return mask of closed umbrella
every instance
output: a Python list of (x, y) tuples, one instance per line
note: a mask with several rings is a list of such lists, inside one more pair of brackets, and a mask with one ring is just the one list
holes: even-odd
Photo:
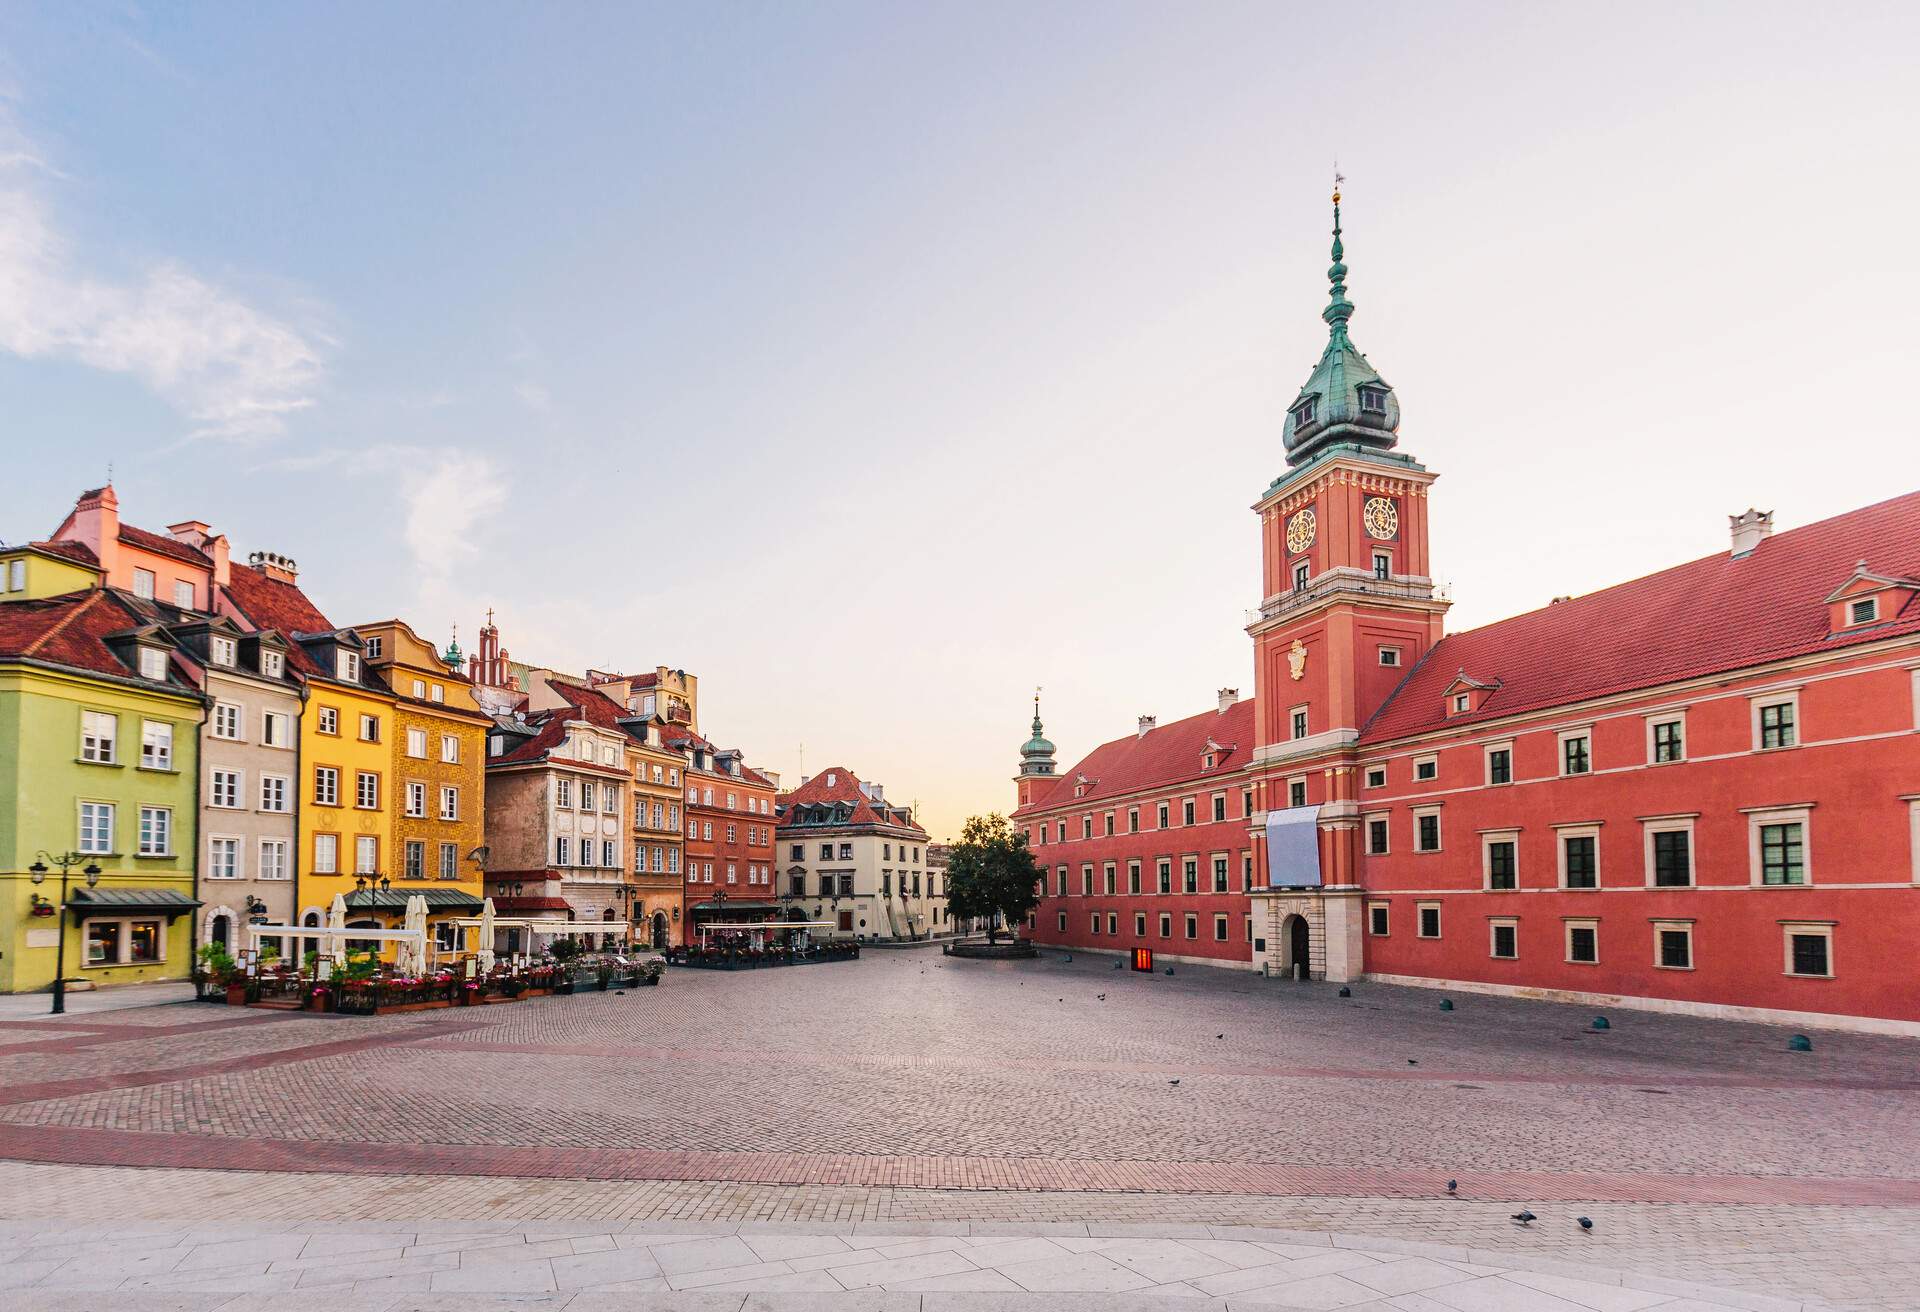
[(327, 941), (327, 957), (337, 962), (343, 954), (344, 931), (346, 927), (347, 911), (344, 895), (336, 894), (329, 909), (327, 920), (327, 927), (330, 932)]
[(495, 933), (494, 920), (496, 912), (492, 898), (487, 896), (483, 901), (478, 937), (478, 969), (482, 974), (490, 972), (494, 964), (493, 946)]
[(417, 894), (407, 899), (402, 927), (406, 931), (423, 937), (403, 939), (396, 955), (396, 970), (405, 976), (417, 976), (425, 970), (423, 939), (427, 916), (427, 910), (424, 898)]

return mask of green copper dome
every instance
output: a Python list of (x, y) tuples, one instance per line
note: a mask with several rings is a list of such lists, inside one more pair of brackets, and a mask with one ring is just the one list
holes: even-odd
[(1333, 262), (1328, 272), (1331, 287), (1329, 303), (1322, 316), (1331, 329), (1325, 351), (1289, 409), (1284, 431), (1284, 443), (1290, 465), (1301, 465), (1332, 446), (1344, 444), (1386, 451), (1396, 445), (1400, 410), (1393, 390), (1349, 339), (1347, 326), (1355, 307), (1347, 300), (1338, 192), (1334, 192)]
[(1028, 775), (1036, 774), (1051, 775), (1055, 771), (1054, 745), (1044, 737), (1037, 696), (1031, 725), (1032, 735), (1021, 749), (1022, 762), (1021, 773)]

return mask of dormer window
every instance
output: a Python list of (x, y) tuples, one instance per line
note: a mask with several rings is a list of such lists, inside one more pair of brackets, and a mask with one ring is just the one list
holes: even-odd
[(237, 644), (233, 638), (215, 637), (211, 640), (211, 659), (214, 664), (227, 667), (235, 666), (237, 656)]
[(383, 639), (377, 635), (366, 639), (366, 654), (369, 659), (378, 661), (381, 657), (382, 653)]
[(138, 666), (141, 677), (150, 681), (163, 682), (167, 679), (167, 653), (160, 648), (143, 646), (138, 649)]
[(1304, 428), (1313, 424), (1315, 419), (1315, 404), (1313, 398), (1309, 397), (1301, 400), (1292, 410), (1291, 415), (1296, 431)]
[(360, 678), (360, 658), (358, 654), (350, 651), (340, 650), (336, 656), (336, 675), (341, 682), (358, 683)]
[(1376, 385), (1363, 385), (1358, 389), (1360, 409), (1363, 414), (1384, 415), (1387, 410), (1387, 389)]
[(1466, 693), (1455, 694), (1453, 701), (1453, 710), (1457, 713), (1465, 713), (1471, 709), (1471, 695)]
[(263, 651), (260, 656), (262, 674), (271, 678), (278, 678), (283, 676), (283, 655), (276, 651)]
[(1853, 625), (1869, 624), (1877, 619), (1877, 598), (1870, 597), (1851, 602), (1849, 609), (1849, 623)]

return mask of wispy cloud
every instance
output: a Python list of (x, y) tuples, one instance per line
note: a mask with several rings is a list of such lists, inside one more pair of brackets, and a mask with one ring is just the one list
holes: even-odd
[(456, 567), (478, 554), (477, 529), (483, 521), (505, 504), (507, 488), (503, 472), (490, 456), (464, 451), (441, 450), (414, 464), (401, 479), (401, 494), (405, 509), (404, 537), (423, 581), (430, 585), (447, 581)]
[(279, 435), (290, 415), (312, 406), (323, 374), (326, 341), (258, 309), (174, 261), (160, 261), (129, 280), (98, 276), (78, 267), (74, 250), (55, 225), (42, 179), (61, 177), (15, 131), (5, 105), (0, 103), (0, 349), (25, 359), (63, 359), (134, 377), (193, 422), (189, 437), (247, 440)]

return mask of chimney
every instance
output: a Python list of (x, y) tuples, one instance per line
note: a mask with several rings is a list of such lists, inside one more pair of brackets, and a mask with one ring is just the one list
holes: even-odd
[(812, 776), (801, 775), (801, 777), (799, 786), (803, 788), (811, 781)]
[(1773, 511), (1762, 512), (1750, 507), (1744, 514), (1729, 517), (1731, 540), (1731, 554), (1733, 558), (1741, 558), (1755, 550), (1759, 543), (1771, 535), (1773, 523)]
[(1557, 605), (1571, 601), (1573, 597), (1569, 594), (1555, 596), (1550, 599), (1550, 605)]
[(1157, 726), (1157, 717), (1152, 715), (1143, 715), (1138, 718), (1137, 727), (1137, 736), (1143, 738)]
[(292, 584), (297, 583), (297, 565), (293, 559), (276, 553), (255, 551), (249, 555), (249, 563), (266, 577), (274, 581)]
[(70, 538), (82, 542), (95, 553), (104, 580), (111, 585), (128, 586), (130, 581), (117, 577), (119, 521), (117, 511), (118, 501), (112, 485), (82, 492), (66, 521), (54, 535), (58, 538)]
[(1240, 700), (1237, 688), (1220, 688), (1218, 692), (1218, 713), (1223, 714)]
[(886, 800), (884, 790), (884, 785), (877, 783), (873, 783), (869, 785), (871, 798), (877, 802), (884, 804)]
[(226, 588), (231, 583), (230, 543), (224, 534), (210, 538), (205, 550), (213, 562), (212, 574), (213, 582), (217, 587)]

